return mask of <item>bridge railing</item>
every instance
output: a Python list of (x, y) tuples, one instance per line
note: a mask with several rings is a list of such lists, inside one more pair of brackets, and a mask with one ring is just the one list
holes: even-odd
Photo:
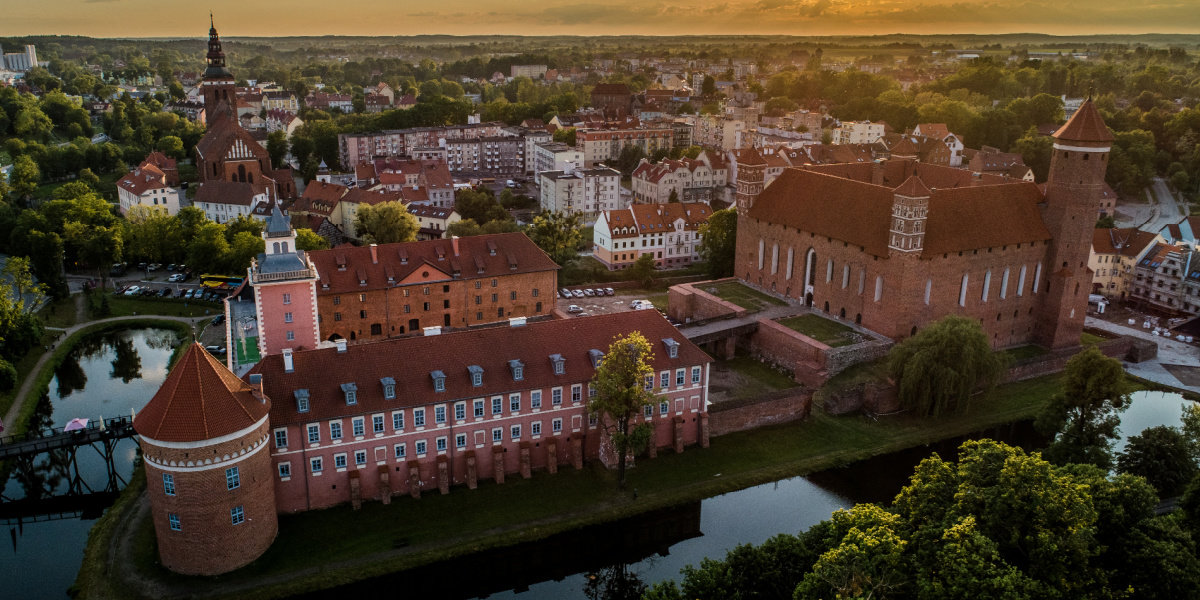
[(67, 434), (83, 435), (92, 434), (115, 429), (119, 430), (132, 427), (132, 418), (128, 416), (105, 418), (101, 427), (101, 422), (91, 420), (86, 428), (69, 431), (65, 431), (65, 426), (61, 427), (49, 428), (0, 437), (0, 445), (10, 445), (54, 438)]

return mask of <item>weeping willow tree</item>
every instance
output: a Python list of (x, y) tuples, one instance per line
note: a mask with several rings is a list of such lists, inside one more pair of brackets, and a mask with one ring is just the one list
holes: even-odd
[(947, 412), (964, 410), (969, 397), (977, 388), (993, 388), (1005, 366), (1004, 360), (990, 348), (986, 335), (977, 321), (960, 316), (949, 316), (932, 324), (893, 348), (889, 354), (888, 365), (889, 375), (896, 381), (901, 406), (918, 414), (934, 416)]

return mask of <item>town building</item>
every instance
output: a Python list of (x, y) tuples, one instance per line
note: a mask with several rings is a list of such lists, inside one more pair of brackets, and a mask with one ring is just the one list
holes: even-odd
[(671, 150), (675, 132), (670, 128), (638, 128), (636, 129), (581, 129), (576, 131), (576, 148), (583, 152), (584, 167), (592, 167), (601, 163), (615, 163), (623, 149), (627, 147), (638, 147), (648, 156), (661, 149)]
[(1154, 233), (1142, 231), (1136, 228), (1096, 228), (1093, 233), (1092, 247), (1088, 265), (1093, 274), (1092, 283), (1092, 293), (1101, 294), (1111, 299), (1125, 299), (1130, 290), (1130, 284), (1135, 278), (1134, 269), (1142, 260), (1163, 239)]
[(633, 172), (631, 181), (634, 201), (664, 204), (673, 200), (677, 202), (710, 202), (716, 195), (715, 191), (726, 183), (723, 179), (717, 180), (714, 176), (711, 168), (703, 161), (696, 159), (665, 159), (658, 163), (651, 163), (648, 159), (643, 159)]
[(845, 121), (833, 130), (832, 143), (837, 144), (873, 144), (886, 134), (884, 123), (873, 123), (869, 121)]
[(293, 112), (288, 111), (281, 109), (269, 109), (266, 113), (264, 124), (266, 131), (270, 133), (277, 131), (283, 131), (289, 140), (298, 128), (303, 125), (303, 121)]
[(604, 166), (587, 169), (576, 169), (569, 166), (565, 171), (542, 171), (538, 177), (541, 209), (545, 211), (558, 212), (581, 213), (586, 220), (590, 220), (603, 211), (621, 208), (623, 202), (620, 183), (621, 175), (619, 171)]
[(15, 53), (4, 53), (0, 51), (3, 59), (0, 70), (4, 70), (16, 72), (26, 72), (35, 67), (39, 66), (35, 45), (29, 44), (24, 46), (24, 51)]
[(242, 216), (256, 217), (264, 220), (269, 213), (270, 207), (275, 205), (271, 191), (264, 183), (231, 182), (216, 180), (203, 183), (193, 199), (193, 205), (204, 211), (206, 218), (217, 223), (224, 223)]
[(861, 164), (824, 165), (789, 169), (761, 193), (746, 164), (738, 164), (738, 230), (736, 275), (749, 284), (802, 301), (835, 317), (851, 320), (893, 339), (904, 339), (940, 317), (955, 313), (979, 320), (992, 345), (998, 348), (1030, 343), (1056, 348), (1078, 345), (1093, 275), (1087, 266), (1092, 241), (1095, 210), (1113, 137), (1092, 102), (1088, 102), (1055, 133), (1049, 178), (1043, 189), (1031, 182), (978, 176), (964, 170), (897, 159)]
[(510, 66), (510, 75), (512, 78), (523, 77), (527, 77), (531, 79), (542, 79), (547, 71), (547, 65), (542, 64), (520, 65), (515, 64)]
[(684, 119), (693, 126), (692, 143), (708, 148), (726, 152), (742, 146), (741, 134), (748, 128), (746, 122), (738, 119), (730, 119), (723, 116), (707, 114), (703, 115), (689, 115)]
[(550, 171), (565, 171), (569, 169), (580, 168), (584, 165), (583, 152), (564, 143), (547, 141), (535, 144), (535, 164), (534, 173), (540, 173)]
[(615, 118), (623, 117), (633, 113), (633, 95), (626, 84), (596, 84), (591, 91), (591, 106)]
[(299, 102), (294, 92), (287, 91), (265, 91), (262, 95), (262, 107), (268, 111), (277, 110), (289, 112), (294, 114), (299, 112)]
[(593, 256), (610, 270), (630, 268), (642, 254), (654, 256), (656, 267), (662, 269), (683, 268), (699, 260), (700, 228), (712, 214), (712, 210), (707, 203), (666, 203), (662, 204), (634, 204), (625, 209), (606, 211), (597, 219), (593, 231)]

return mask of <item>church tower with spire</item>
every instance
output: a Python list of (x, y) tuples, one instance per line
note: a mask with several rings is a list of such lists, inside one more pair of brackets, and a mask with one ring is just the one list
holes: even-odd
[(1043, 218), (1052, 238), (1047, 257), (1045, 287), (1046, 294), (1036, 329), (1039, 343), (1052, 349), (1078, 345), (1082, 331), (1092, 276), (1087, 265), (1090, 251), (1095, 219), (1095, 208), (1099, 203), (1103, 189), (1108, 156), (1114, 139), (1090, 97), (1054, 135), (1053, 150), (1046, 188)]
[(236, 106), (236, 91), (235, 80), (231, 72), (227, 67), (220, 39), (210, 13), (210, 26), (208, 48), (206, 59), (207, 65), (202, 78), (201, 89), (204, 100), (206, 117), (210, 122), (220, 115), (231, 116)]

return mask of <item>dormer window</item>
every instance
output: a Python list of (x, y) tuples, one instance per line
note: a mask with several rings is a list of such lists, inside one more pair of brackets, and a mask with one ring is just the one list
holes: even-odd
[(309, 389), (298, 389), (293, 393), (297, 403), (297, 411), (301, 413), (309, 412)]
[(344, 394), (347, 405), (353, 405), (357, 403), (357, 387), (355, 383), (344, 383), (340, 386)]
[(597, 349), (590, 349), (588, 352), (589, 358), (593, 367), (594, 368), (598, 368), (604, 356), (603, 352)]
[(391, 377), (385, 377), (380, 379), (383, 389), (384, 399), (395, 399), (396, 396), (395, 391), (395, 380)]
[(552, 363), (554, 375), (560, 375), (565, 373), (565, 360), (561, 354), (553, 354), (549, 356)]
[(436, 370), (431, 372), (431, 377), (433, 381), (435, 392), (445, 392), (445, 382), (446, 376), (441, 370)]
[(661, 340), (666, 348), (668, 358), (677, 358), (680, 344), (672, 338), (666, 338)]
[(509, 361), (509, 365), (512, 373), (513, 381), (519, 381), (523, 380), (523, 371), (524, 367), (523, 363), (519, 360), (514, 359)]
[(477, 365), (471, 365), (467, 367), (471, 377), (472, 385), (476, 387), (482, 386), (483, 369)]

